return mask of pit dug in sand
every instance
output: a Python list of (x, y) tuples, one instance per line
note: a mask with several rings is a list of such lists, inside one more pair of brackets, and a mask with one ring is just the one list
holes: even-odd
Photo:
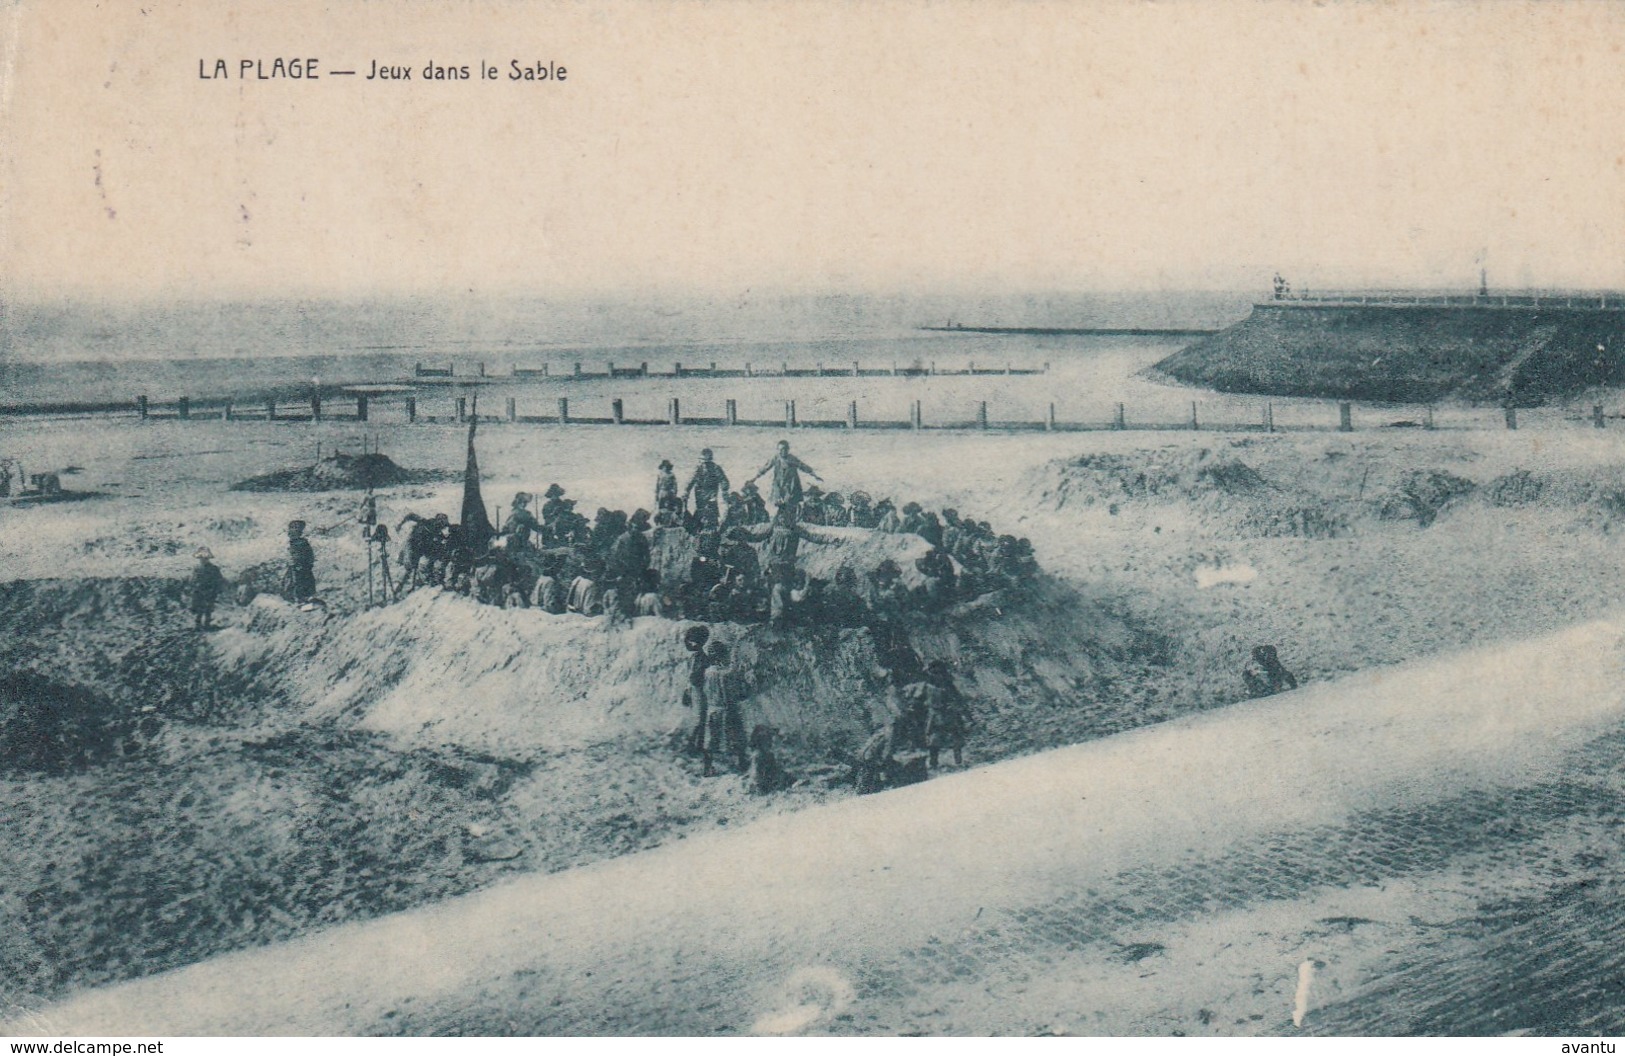
[(231, 485), (231, 491), (270, 492), (316, 492), (340, 490), (361, 490), (405, 484), (431, 483), (460, 479), (460, 475), (441, 471), (409, 470), (399, 466), (386, 455), (378, 453), (358, 455), (336, 453), (310, 466), (255, 476)]

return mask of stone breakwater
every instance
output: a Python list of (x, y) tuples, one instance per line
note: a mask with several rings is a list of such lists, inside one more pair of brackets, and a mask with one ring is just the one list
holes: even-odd
[(1591, 300), (1582, 306), (1553, 305), (1347, 304), (1260, 303), (1244, 321), (1200, 339), (1155, 366), (1182, 382), (1226, 392), (1403, 402), (1508, 400), (1528, 406), (1582, 393), (1595, 387), (1625, 385), (1625, 308)]

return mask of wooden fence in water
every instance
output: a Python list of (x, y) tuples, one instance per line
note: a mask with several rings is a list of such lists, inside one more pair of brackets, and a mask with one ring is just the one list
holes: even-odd
[(1028, 376), (1048, 373), (1050, 365), (1047, 361), (1039, 368), (970, 363), (965, 367), (938, 367), (936, 361), (919, 361), (867, 367), (858, 361), (840, 364), (819, 362), (812, 366), (792, 366), (785, 360), (776, 367), (747, 363), (740, 367), (720, 367), (715, 360), (702, 365), (675, 361), (672, 371), (651, 370), (649, 360), (634, 364), (607, 362), (604, 370), (594, 370), (584, 361), (572, 362), (570, 369), (554, 372), (550, 363), (534, 367), (513, 365), (510, 374), (487, 374), (484, 363), (477, 363), (474, 375), (456, 375), (454, 364), (441, 367), (416, 364), (411, 382), (423, 384), (458, 385), (531, 380), (576, 381), (636, 378), (678, 379), (730, 378), (900, 377), (957, 376)]
[[(911, 401), (908, 420), (861, 417), (858, 402), (849, 400), (844, 418), (801, 418), (795, 400), (784, 400), (782, 415), (767, 419), (740, 417), (737, 399), (725, 399), (721, 414), (686, 414), (679, 397), (668, 398), (666, 415), (655, 418), (627, 416), (622, 398), (610, 399), (607, 415), (581, 414), (568, 397), (558, 397), (552, 414), (520, 414), (516, 397), (507, 397), (503, 415), (478, 414), (480, 422), (565, 426), (751, 427), (781, 429), (889, 430), (902, 431), (941, 430), (1001, 432), (1044, 432), (1205, 430), (1219, 432), (1355, 431), (1356, 421), (1352, 402), (1327, 403), (1324, 419), (1303, 422), (1305, 406), (1297, 403), (1293, 423), (1277, 425), (1272, 401), (1265, 403), (1254, 421), (1208, 420), (1202, 416), (1199, 401), (1190, 401), (1188, 415), (1179, 420), (1152, 420), (1131, 416), (1125, 403), (1116, 403), (1108, 420), (1069, 420), (1059, 417), (1056, 403), (1049, 403), (1044, 417), (1037, 419), (993, 417), (986, 400), (975, 403), (972, 417), (927, 419), (920, 400)], [(182, 396), (171, 408), (154, 406), (147, 396), (138, 397), (135, 410), (141, 419), (301, 422), (342, 421), (375, 422), (371, 395), (360, 392), (341, 402), (315, 395), (298, 402), (266, 400), (254, 407), (241, 407), (229, 399), (200, 404)], [(447, 414), (420, 414), (416, 395), (398, 401), (404, 423), (468, 423), (476, 413), (466, 396), (454, 397)], [(1421, 407), (1414, 418), (1393, 421), (1392, 411), (1376, 424), (1380, 427), (1438, 428), (1432, 407)], [(1515, 431), (1519, 426), (1518, 409), (1509, 407), (1497, 411), (1496, 424)], [(1602, 405), (1594, 405), (1589, 420), (1595, 428), (1605, 428), (1608, 418)], [(1484, 428), (1482, 422), (1473, 422), (1468, 428)]]

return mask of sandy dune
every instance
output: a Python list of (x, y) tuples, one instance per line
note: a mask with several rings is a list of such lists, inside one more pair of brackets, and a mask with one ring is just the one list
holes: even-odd
[[(424, 1032), (672, 1033), (820, 1030), (895, 991), (899, 978), (878, 986), (870, 967), (905, 948), (951, 949), (972, 929), (1135, 872), (1215, 857), (1267, 834), (1326, 825), (1386, 806), (1426, 804), (1474, 790), (1537, 784), (1571, 753), (1625, 721), (1616, 673), (1625, 654), (1625, 624), (1611, 619), (1514, 646), (1450, 655), (961, 774), (884, 795), (817, 808), (565, 873), (521, 879), (464, 898), (86, 994), (2, 1028), (11, 1033), (298, 1034)], [(1009, 1009), (987, 1008), (985, 1018), (956, 1021), (963, 1032), (1005, 1027)], [(1262, 943), (1248, 956), (1248, 926), (1230, 936), (1242, 964), (1277, 956)], [(1198, 1002), (1204, 978), (1168, 978), (1160, 984)], [(950, 985), (918, 963), (913, 993)], [(1107, 956), (1087, 944), (1068, 955), (1082, 963)], [(1112, 995), (1072, 994), (1084, 1006)]]

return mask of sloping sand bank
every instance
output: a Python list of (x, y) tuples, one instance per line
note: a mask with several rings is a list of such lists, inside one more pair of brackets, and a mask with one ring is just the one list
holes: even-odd
[(449, 902), (89, 993), (2, 1028), (9, 1033), (213, 1035), (217, 1034), (746, 1032), (812, 1028), (908, 989), (938, 993), (953, 980), (936, 958), (881, 977), (867, 970), (900, 950), (935, 945), (950, 955), (971, 930), (1176, 862), (1211, 859), (1260, 836), (1340, 822), (1359, 812), (1440, 801), (1473, 790), (1535, 785), (1574, 752), (1625, 722), (1617, 672), (1625, 654), (1625, 623), (1609, 619), (1520, 644), (1444, 656), (949, 777), (899, 791), (761, 821), (752, 826), (552, 876), (529, 877)]

